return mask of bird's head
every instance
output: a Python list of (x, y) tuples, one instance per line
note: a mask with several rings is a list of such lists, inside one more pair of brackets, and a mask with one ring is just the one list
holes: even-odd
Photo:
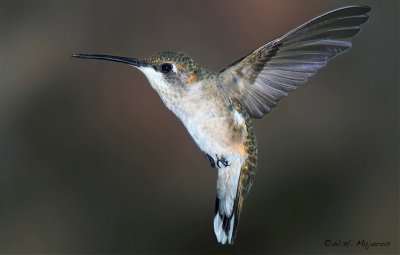
[(74, 57), (86, 59), (93, 59), (113, 61), (127, 64), (137, 68), (145, 74), (152, 86), (162, 97), (166, 94), (174, 94), (187, 89), (193, 84), (199, 81), (204, 76), (205, 71), (189, 57), (183, 53), (167, 51), (168, 52), (163, 52), (144, 58), (136, 58), (91, 54), (76, 54), (72, 56)]

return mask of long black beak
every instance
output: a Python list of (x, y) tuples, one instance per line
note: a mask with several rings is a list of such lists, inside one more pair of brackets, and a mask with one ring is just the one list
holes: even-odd
[(123, 63), (131, 65), (137, 67), (143, 67), (148, 65), (145, 61), (134, 58), (123, 57), (106, 55), (92, 54), (75, 54), (71, 56), (73, 57), (87, 59), (95, 59), (111, 61)]

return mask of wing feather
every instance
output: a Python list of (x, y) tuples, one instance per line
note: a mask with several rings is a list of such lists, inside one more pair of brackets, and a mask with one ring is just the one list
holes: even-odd
[(360, 31), (361, 25), (368, 20), (369, 7), (360, 5), (341, 8), (322, 15), (302, 25), (279, 38), (261, 47), (222, 70), (219, 75), (219, 82), (223, 84), (229, 96), (239, 101), (246, 109), (252, 118), (261, 118), (271, 111), (283, 97), (303, 84), (321, 68), (325, 66), (329, 60), (351, 48), (351, 39)]

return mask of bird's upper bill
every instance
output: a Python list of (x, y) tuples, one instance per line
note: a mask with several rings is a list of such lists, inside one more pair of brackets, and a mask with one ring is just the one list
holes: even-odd
[(144, 67), (149, 65), (148, 61), (144, 60), (146, 59), (141, 59), (125, 57), (107, 55), (93, 54), (75, 54), (71, 56), (73, 57), (87, 59), (94, 59), (111, 61), (123, 63), (131, 65), (137, 67)]

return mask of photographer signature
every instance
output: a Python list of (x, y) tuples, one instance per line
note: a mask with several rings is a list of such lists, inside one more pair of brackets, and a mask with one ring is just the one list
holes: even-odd
[(361, 240), (356, 240), (350, 239), (344, 240), (340, 239), (334, 240), (330, 239), (326, 239), (324, 242), (324, 246), (327, 247), (351, 247), (355, 246), (358, 247), (362, 247), (366, 249), (378, 247), (388, 247), (391, 245), (391, 241), (381, 241)]

